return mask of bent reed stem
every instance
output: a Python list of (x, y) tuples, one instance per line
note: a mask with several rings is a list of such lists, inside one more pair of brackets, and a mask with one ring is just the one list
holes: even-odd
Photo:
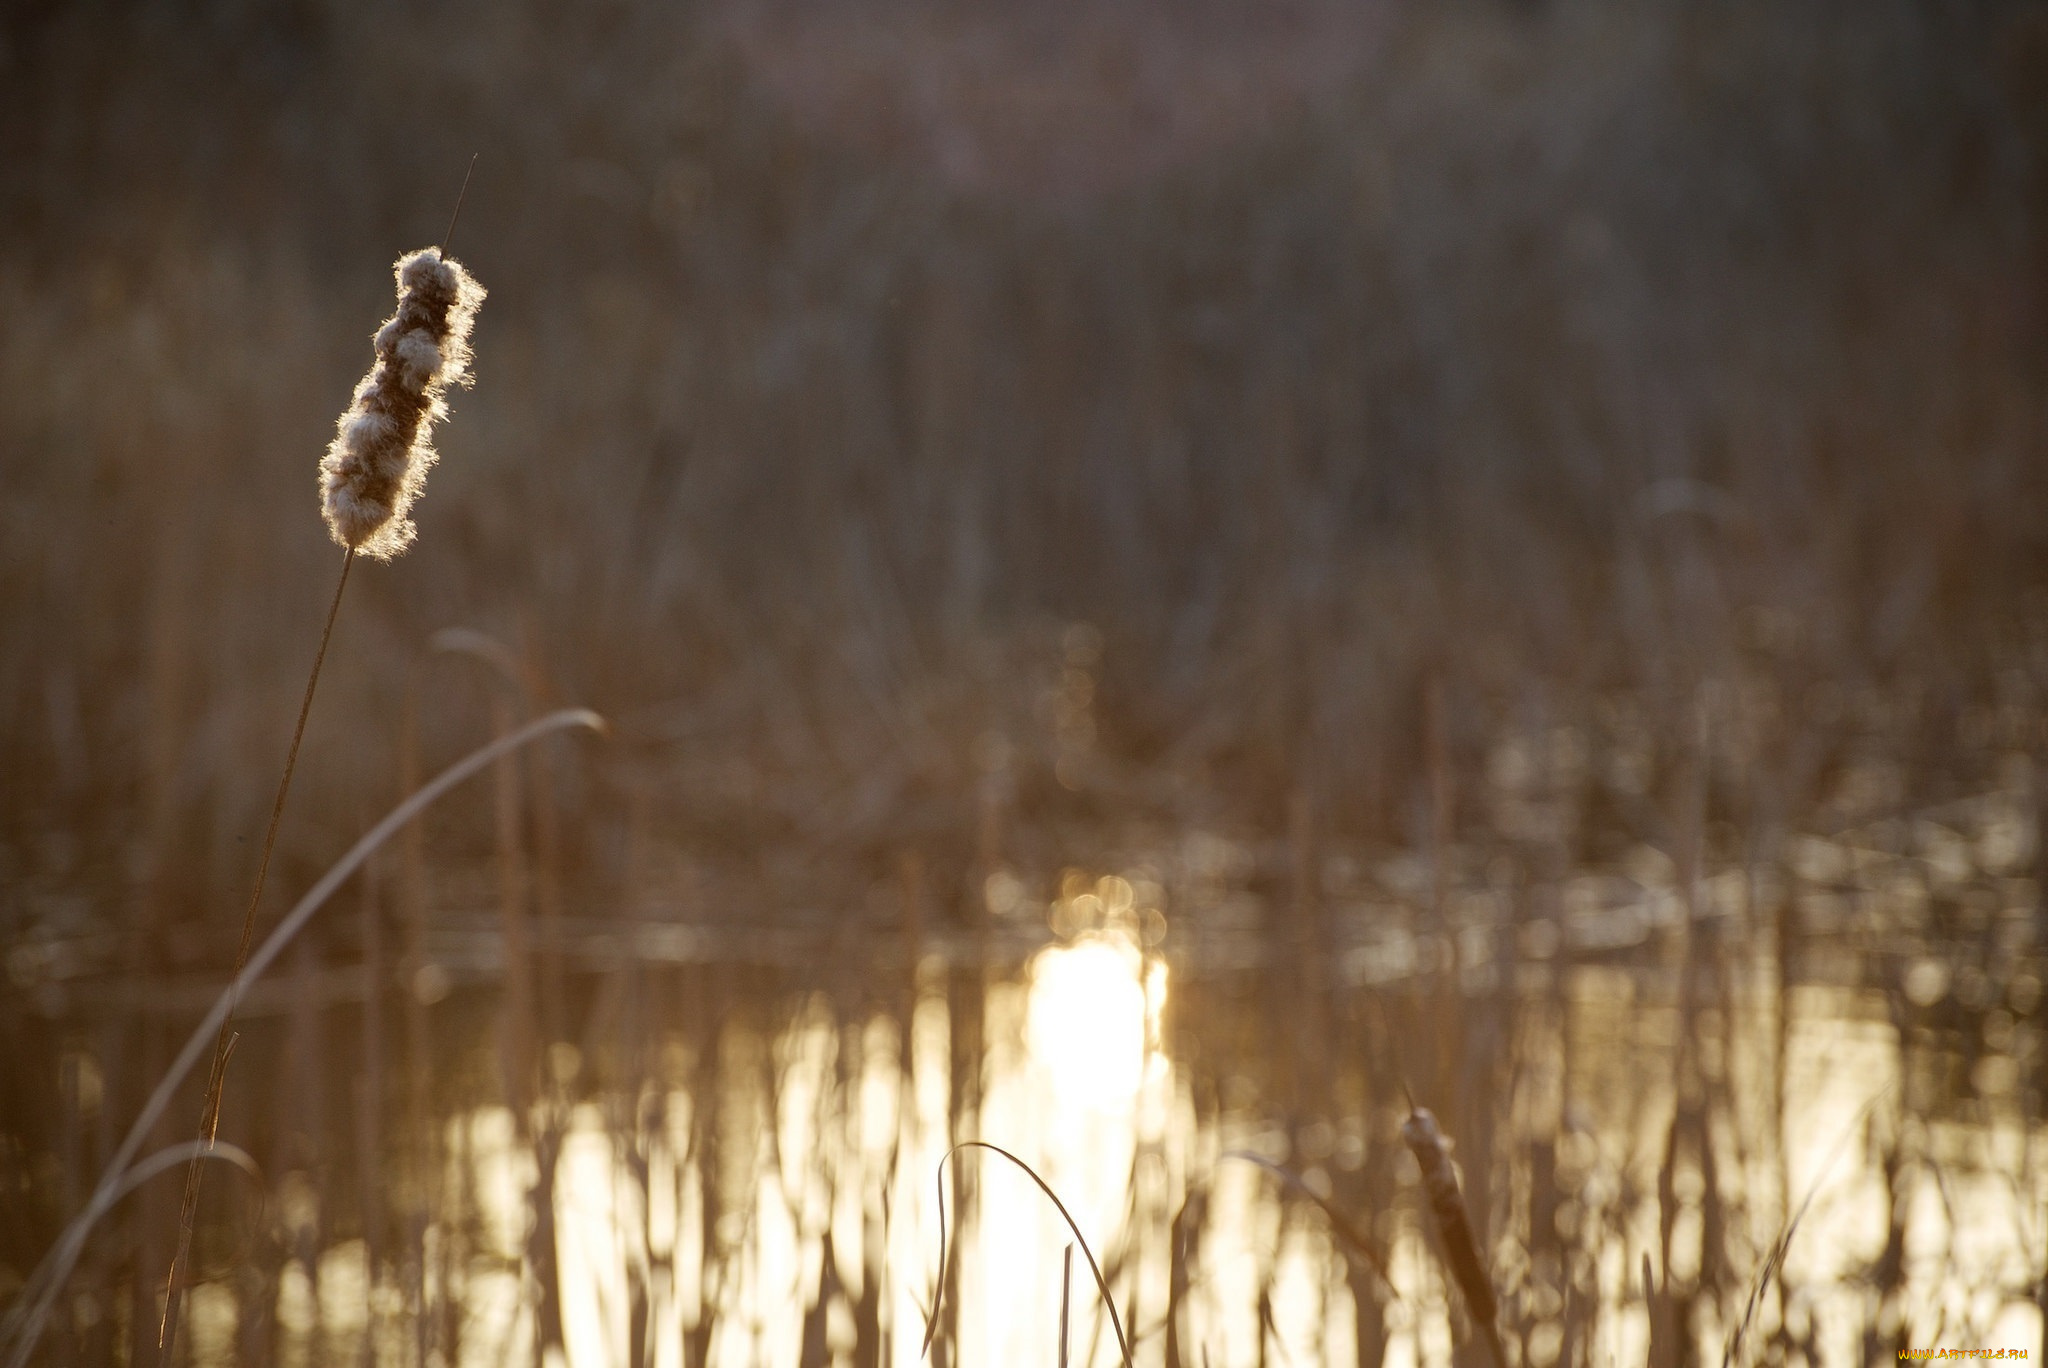
[[(944, 1175), (946, 1162), (970, 1148), (993, 1152), (1022, 1171), (1054, 1205), (1081, 1248), (1110, 1319), (1122, 1363), (1128, 1368), (1134, 1363), (1130, 1345), (1110, 1289), (1091, 1248), (1068, 1208), (1051, 1185), (1020, 1157), (999, 1145), (983, 1140), (965, 1140), (954, 1145), (941, 1156), (935, 1174), (940, 1235), (939, 1277), (919, 1356), (920, 1362), (929, 1354), (940, 1324), (940, 1312), (944, 1301), (949, 1254), (947, 1232)], [(957, 1257), (957, 1240), (950, 1247), (951, 1256)]]
[(234, 1045), (234, 987), (248, 961), (258, 912), (311, 707), (356, 552), (352, 546), (345, 551), (340, 575), (328, 610), (291, 739), (269, 822), (232, 972), (228, 1008), (221, 1021), (199, 1125), (196, 1151), (189, 1165), (180, 1212), (178, 1241), (166, 1279), (164, 1307), (159, 1330), (159, 1368), (172, 1368), (177, 1326), (181, 1273), (187, 1267), (204, 1169), (202, 1158), (215, 1142), (227, 1068)]
[(216, 999), (159, 1082), (101, 1176), (84, 1214), (70, 1223), (26, 1283), (0, 1328), (0, 1347), (5, 1353), (5, 1368), (25, 1368), (46, 1323), (52, 1306), (82, 1252), (92, 1223), (108, 1206), (108, 1198), (126, 1179), (148, 1133), (165, 1112), (177, 1088), (203, 1056), (208, 1035), (218, 1031), (235, 1001), (260, 979), (316, 912), (382, 845), (446, 793), (501, 758), (546, 735), (577, 726), (602, 733), (608, 728), (603, 718), (586, 708), (557, 710), (470, 753), (411, 794), (365, 834), (306, 893), (250, 957), (248, 963)]

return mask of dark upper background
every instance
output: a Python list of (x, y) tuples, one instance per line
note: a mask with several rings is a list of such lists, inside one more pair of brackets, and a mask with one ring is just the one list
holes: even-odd
[[(2042, 428), (2048, 18), (2034, 3), (18, 3), (0, 20), (0, 884), (12, 933), (105, 914), (141, 919), (174, 956), (216, 957), (207, 909), (241, 886), (339, 553), (323, 540), (313, 467), (391, 302), (389, 262), (440, 237), (471, 152), (482, 154), (453, 247), (490, 289), (418, 543), (353, 582), (303, 767), (285, 858), (301, 871), (332, 855), (396, 789), (399, 719), (410, 676), (430, 761), (474, 742), (487, 682), (422, 654), (432, 631), (473, 624), (515, 644), (551, 693), (615, 715), (619, 730), (570, 800), (649, 822), (690, 858), (766, 877), (781, 893), (830, 905), (849, 873), (924, 851), (962, 894), (996, 857), (1035, 872), (1127, 838), (1132, 822), (1236, 822), (1276, 832), (1304, 796), (1346, 838), (1398, 842), (1446, 816), (1483, 827), (1476, 790), (1503, 731), (1573, 724), (1648, 755), (1651, 828), (1705, 697), (1728, 743), (1707, 801), (1731, 831), (1829, 819), (1837, 775), (1880, 742), (1900, 790), (1936, 796), (1970, 764), (1971, 721), (2034, 707), (2047, 579)], [(577, 825), (594, 870), (618, 863), (604, 821)]]

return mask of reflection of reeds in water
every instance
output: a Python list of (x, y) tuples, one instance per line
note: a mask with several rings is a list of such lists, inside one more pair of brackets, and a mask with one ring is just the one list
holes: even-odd
[[(1687, 727), (1641, 841), (1604, 856), (1523, 814), (1535, 836), (1457, 835), (1460, 809), (1506, 798), (1427, 783), (1414, 850), (1370, 852), (1343, 838), (1303, 785), (1266, 837), (1140, 851), (1127, 880), (1062, 874), (1052, 925), (1078, 941), (1128, 933), (1133, 956), (1175, 958), (1158, 1064), (1175, 1082), (1170, 1124), (1094, 1159), (1123, 1186), (1088, 1232), (1138, 1357), (1174, 1364), (1349, 1352), (1364, 1366), (1400, 1353), (1578, 1368), (1615, 1358), (1679, 1365), (1733, 1343), (1739, 1362), (1819, 1348), (1814, 1311), (1843, 1279), (1908, 1319), (1927, 1285), (1907, 1260), (1910, 1193), (1935, 1171), (1907, 1127), (1871, 1131), (1869, 1164), (1885, 1178), (1888, 1238), (1867, 1269), (1813, 1271), (1779, 1249), (1784, 1210), (1812, 1174), (1792, 1124), (1821, 1011), (1811, 946), (1861, 953), (1896, 941), (1816, 940), (1804, 921), (1847, 887), (1887, 917), (1875, 890), (1934, 870), (1908, 823), (1833, 837), (1791, 859), (1713, 845), (1712, 734)], [(409, 837), (387, 882), (365, 884), (358, 935), (299, 942), (288, 1056), (252, 1039), (237, 1064), (286, 1084), (250, 1103), (257, 1133), (307, 1130), (308, 1148), (263, 1153), (281, 1196), (231, 1297), (246, 1351), (264, 1359), (311, 1351), (388, 1361), (394, 1329), (411, 1359), (526, 1351), (706, 1365), (778, 1356), (890, 1363), (938, 1297), (934, 1357), (972, 1365), (997, 1299), (1058, 1258), (1042, 1232), (992, 1229), (990, 1184), (946, 1176), (948, 1210), (966, 1212), (950, 1258), (933, 1268), (929, 1152), (989, 1129), (1000, 1099), (1013, 979), (1035, 939), (1003, 912), (1028, 880), (991, 841), (966, 880), (913, 843), (884, 849), (859, 916), (778, 919), (707, 889), (713, 839), (666, 830), (645, 769), (583, 775), (534, 764), (497, 777), (464, 857)], [(1891, 1071), (1921, 1080), (1910, 1110), (1930, 1114), (1953, 1101), (1930, 1071), (1953, 1071), (1962, 969), (1864, 956), (1888, 991)], [(384, 903), (394, 897), (404, 922), (405, 1144), (378, 1123)], [(539, 909), (543, 813), (559, 802), (571, 842), (585, 821), (617, 820), (565, 877), (559, 912)], [(1989, 1027), (2019, 1033), (2027, 963), (1983, 963), (1970, 1000)], [(404, 751), (418, 752), (420, 707), (497, 727), (514, 718), (503, 690), (427, 696), (406, 709)], [(1570, 808), (1569, 754), (1526, 765), (1514, 801)], [(1077, 1297), (1068, 1309), (1076, 1362), (1104, 1362), (1112, 1336)], [(312, 1286), (383, 1309), (309, 1324), (288, 1316)], [(1233, 1196), (1222, 1158), (1246, 1148), (1286, 1179)], [(2007, 873), (1943, 874), (1958, 919)], [(342, 1041), (362, 1041), (363, 1106), (332, 1084)], [(577, 1203), (596, 1180), (616, 1191), (616, 1228), (594, 1228)], [(589, 1255), (617, 1260), (616, 1301), (593, 1313)], [(1164, 946), (1138, 938), (1137, 884), (1166, 910)], [(1444, 1109), (1440, 1129), (1403, 1103), (1400, 1077)], [(83, 1265), (80, 1285), (124, 1276), (112, 1259)], [(363, 967), (360, 989), (334, 990), (336, 964)], [(572, 776), (598, 790), (576, 810), (562, 792)], [(862, 1110), (872, 1088), (895, 1115), (871, 1123)], [(2028, 814), (2024, 798), (2005, 795), (1996, 821)], [(529, 1043), (510, 1048), (513, 1003)], [(59, 1145), (83, 1145), (80, 1113)]]
[[(1750, 1105), (1736, 1061), (1768, 1085), (1774, 1027), (1768, 1002), (1744, 1031), (1700, 1008), (1699, 1039), (1687, 1046), (1667, 1027), (1683, 1019), (1675, 982), (1634, 1004), (1587, 993), (1600, 974), (1557, 975), (1554, 956), (1506, 965), (1488, 988), (1521, 1024), (1503, 1071), (1492, 1152), (1460, 1148), (1463, 1165), (1493, 1168), (1495, 1205), (1480, 1212), (1452, 1168), (1447, 1134), (1386, 1085), (1386, 1050), (1441, 1023), (1427, 1008), (1389, 997), (1387, 1029), (1332, 1036), (1292, 1076), (1324, 1080), (1276, 1112), (1240, 1089), (1162, 1137), (1158, 1153), (1177, 1176), (1162, 1200), (1137, 1199), (1143, 1173), (1134, 1166), (1121, 1213), (1085, 1231), (1141, 1360), (1237, 1362), (1247, 1324), (1272, 1355), (1301, 1361), (1311, 1320), (1374, 1365), (1399, 1341), (1428, 1345), (1462, 1305), (1488, 1360), (1584, 1365), (1627, 1343), (1655, 1365), (1701, 1358), (1746, 1316), (1750, 1343), (1804, 1343), (1810, 1332), (1783, 1309), (1823, 1290), (1774, 1254), (1765, 1280), (1740, 1256), (1745, 1237), (1771, 1247), (1780, 1223), (1768, 1188), (1735, 1184), (1773, 1164), (1764, 1135), (1731, 1131)], [(902, 1123), (859, 1119), (862, 1091), (907, 1065), (877, 1039), (912, 1048), (905, 994), (872, 971), (820, 999), (823, 979), (800, 970), (654, 964), (616, 953), (651, 925), (638, 913), (612, 923), (622, 941), (571, 941), (565, 993), (579, 1068), (557, 1067), (541, 1080), (563, 1119), (554, 1131), (480, 1128), (476, 1118), (504, 1102), (493, 1046), (499, 990), (479, 983), (424, 1007), (444, 1050), (432, 1064), (434, 1123), (456, 1139), (415, 1260), (441, 1260), (431, 1276), (369, 1256), (375, 1220), (331, 1177), (303, 1244), (278, 1253), (304, 1270), (287, 1278), (387, 1306), (364, 1323), (483, 1352), (540, 1329), (539, 1238), (585, 1250), (553, 1271), (572, 1360), (656, 1361), (670, 1344), (691, 1364), (841, 1356), (878, 1364), (936, 1308), (934, 1349), (971, 1363), (988, 1298), (1022, 1295), (1032, 1284), (1002, 1249), (1029, 1245), (1055, 1271), (1062, 1244), (1030, 1231), (950, 1229), (945, 1266), (906, 1263), (902, 1236), (935, 1215), (929, 1169), (884, 1171)], [(1176, 1065), (1195, 1095), (1258, 1057), (1241, 1052), (1259, 1020), (1227, 983), (1183, 971), (1175, 976)], [(1251, 1209), (1280, 1215), (1244, 1304), (1230, 1302), (1224, 1260), (1249, 1235), (1215, 1186), (1228, 1169), (1217, 1143), (1282, 1114), (1281, 1183), (1259, 1188)], [(367, 1329), (270, 1322), (276, 1273), (236, 1291), (245, 1341), (281, 1355), (318, 1332), (331, 1354), (372, 1355)], [(304, 1041), (372, 1030), (368, 1004), (318, 1006), (319, 961), (306, 957), (296, 995)], [(602, 1132), (619, 1229), (593, 1228), (575, 1206), (591, 1179), (591, 1128)], [(1115, 1323), (1074, 1296), (1066, 1308), (1074, 1362), (1105, 1362)], [(584, 1287), (591, 1241), (615, 1251), (625, 1298), (593, 1322)], [(367, 1161), (361, 1116), (332, 1115), (318, 1144), (335, 1176)], [(1670, 1077), (1680, 1049), (1696, 1050), (1708, 1087), (1672, 1142), (1679, 1093), (1639, 1082)], [(411, 1148), (387, 1149), (386, 1214), (410, 1208), (427, 1187)], [(1370, 1022), (1360, 988), (1339, 971), (1326, 984), (1332, 1022)], [(1303, 1275), (1320, 1261), (1343, 1299), (1305, 1304)], [(1731, 983), (1769, 983), (1722, 943), (1713, 949)], [(1873, 1159), (1897, 1193), (1910, 1172), (1881, 1145)], [(1880, 1260), (1869, 1276), (1896, 1299), (1907, 1275)], [(1619, 1254), (1632, 1274), (1618, 1287), (1597, 1276)], [(1423, 1071), (1413, 1085), (1427, 1096), (1458, 1080)], [(794, 1238), (795, 1263), (774, 1262), (781, 1227)], [(1038, 1311), (1048, 1329), (1059, 1324), (1059, 1287)], [(643, 849), (631, 879), (652, 880), (657, 861)], [(1705, 1213), (1719, 1200), (1725, 1234), (1710, 1238)], [(543, 1198), (557, 1219), (551, 1234), (534, 1232)], [(557, 1144), (552, 1183), (535, 1151)], [(962, 1296), (957, 1317), (928, 1301)], [(1584, 1112), (1618, 1105), (1616, 1125)], [(948, 1059), (922, 1085), (958, 1074)]]

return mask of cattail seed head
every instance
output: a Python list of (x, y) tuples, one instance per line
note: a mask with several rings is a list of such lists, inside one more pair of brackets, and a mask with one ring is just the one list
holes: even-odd
[[(1459, 1185), (1448, 1142), (1431, 1111), (1423, 1108), (1413, 1108), (1401, 1129), (1403, 1139), (1418, 1161), (1429, 1206), (1451, 1271), (1472, 1317), (1491, 1341), (1497, 1309), (1493, 1285), (1484, 1268)], [(1496, 1342), (1495, 1358), (1500, 1359)]]
[(335, 542), (377, 559), (387, 560), (405, 550), (416, 534), (408, 513), (436, 456), (431, 445), (431, 425), (446, 414), (445, 390), (468, 381), (468, 334), (486, 292), (460, 264), (431, 248), (407, 254), (394, 265), (400, 304), (374, 336), (375, 365), (358, 385), (320, 467), (323, 514)]

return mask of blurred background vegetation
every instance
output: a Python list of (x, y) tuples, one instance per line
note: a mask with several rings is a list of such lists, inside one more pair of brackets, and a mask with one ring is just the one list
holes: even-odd
[[(2048, 26), (2030, 5), (1636, 7), (1588, 3), (1287, 11), (1298, 32), (1232, 43), (1231, 7), (1082, 7), (1011, 16), (906, 0), (873, 20), (897, 45), (831, 85), (806, 28), (858, 23), (834, 7), (22, 5), (5, 28), (4, 335), (6, 846), (11, 881), (49, 871), (184, 922), (241, 879), (332, 558), (309, 507), (310, 470), (388, 302), (386, 260), (441, 233), (471, 151), (482, 157), (456, 246), (494, 292), (415, 555), (357, 586), (287, 843), (308, 861), (330, 853), (357, 804), (384, 796), (402, 670), (426, 633), (459, 620), (523, 639), (558, 691), (635, 725), (663, 808), (725, 853), (944, 837), (976, 775), (975, 738), (1000, 733), (1029, 803), (1060, 809), (1040, 698), (1068, 623), (1100, 632), (1088, 762), (1157, 803), (1216, 803), (1263, 825), (1304, 785), (1359, 836), (1412, 837), (1428, 679), (1447, 692), (1444, 745), (1466, 762), (1515, 708), (1578, 709), (1617, 688), (1666, 704), (1700, 680), (1759, 672), (1786, 686), (1778, 724), (1804, 741), (1807, 705), (1874, 689), (1907, 699), (1920, 795), (1953, 760), (1956, 720), (1993, 697), (2044, 583), (2041, 367)], [(1216, 103), (1212, 66), (1274, 85), (1189, 132), (1173, 101)], [(1025, 87), (1011, 104), (946, 85), (962, 51), (989, 52), (977, 82)], [(1074, 113), (1055, 154), (1032, 145), (1031, 99)], [(1827, 755), (1794, 776), (1781, 804), (1813, 802)], [(840, 109), (894, 100), (863, 125)]]

